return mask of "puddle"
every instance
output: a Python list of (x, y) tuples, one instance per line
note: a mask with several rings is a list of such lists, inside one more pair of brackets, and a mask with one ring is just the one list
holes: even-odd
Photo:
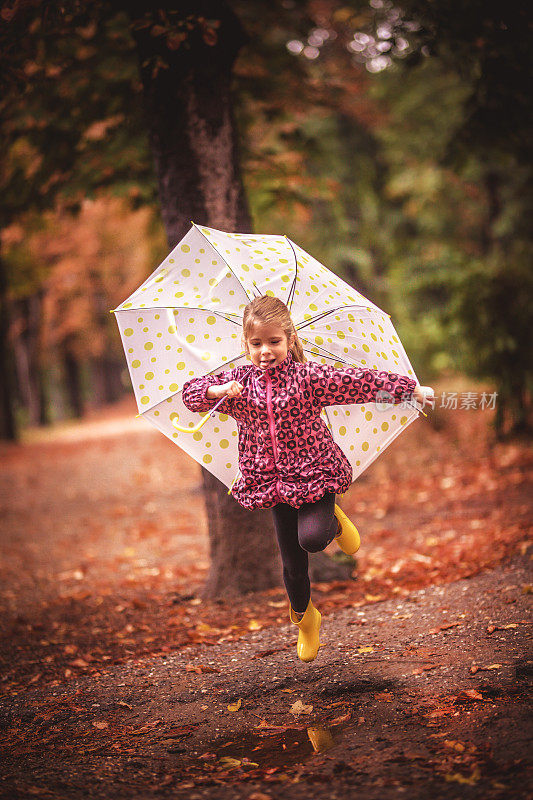
[(270, 730), (253, 731), (238, 740), (234, 738), (218, 744), (214, 753), (205, 753), (202, 759), (226, 768), (238, 767), (263, 768), (286, 766), (308, 759), (317, 753), (321, 753), (331, 750), (343, 738), (343, 731), (347, 723), (340, 723), (330, 726), (317, 724), (312, 726), (293, 728), (281, 731)]

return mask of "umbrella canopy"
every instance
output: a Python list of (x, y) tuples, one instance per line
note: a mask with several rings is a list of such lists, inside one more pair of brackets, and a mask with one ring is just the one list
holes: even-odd
[[(269, 294), (279, 297), (288, 307), (307, 357), (320, 363), (383, 370), (417, 378), (388, 315), (285, 236), (241, 234), (195, 225), (140, 287), (114, 310), (119, 328), (140, 414), (230, 487), (238, 470), (237, 429), (235, 420), (217, 411), (197, 431), (198, 415), (188, 410), (181, 400), (181, 388), (190, 378), (223, 371), (248, 363), (241, 342), (243, 310), (254, 297)], [(419, 414), (415, 401), (408, 404), (372, 403), (331, 407), (322, 412), (333, 436), (352, 466), (354, 480)], [(190, 433), (175, 429), (175, 424), (195, 431)]]

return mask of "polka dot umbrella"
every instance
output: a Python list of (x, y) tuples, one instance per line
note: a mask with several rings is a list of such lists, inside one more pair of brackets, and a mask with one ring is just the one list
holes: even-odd
[[(181, 388), (190, 378), (223, 371), (248, 363), (241, 344), (242, 316), (246, 304), (256, 296), (268, 294), (280, 297), (288, 306), (308, 359), (337, 366), (356, 366), (416, 376), (388, 315), (285, 236), (244, 234), (225, 232), (192, 223), (191, 229), (150, 276), (126, 301), (114, 309), (140, 414), (231, 488), (238, 471), (237, 428), (235, 420), (213, 409), (198, 423), (198, 415), (188, 410), (181, 400)], [(384, 402), (328, 407), (323, 413), (332, 434), (352, 465), (354, 480), (418, 415), (420, 407), (414, 401), (395, 405)]]

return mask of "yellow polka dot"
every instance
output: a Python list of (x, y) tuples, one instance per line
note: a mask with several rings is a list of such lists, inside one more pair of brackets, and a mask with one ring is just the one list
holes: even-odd
[(343, 331), (338, 331), (337, 333), (337, 337), (340, 339), (345, 339), (345, 335)]
[(212, 460), (212, 456), (209, 454), (205, 454), (202, 459), (204, 463), (209, 464)]
[(202, 360), (207, 361), (209, 361), (211, 357), (211, 353), (206, 351), (202, 355)]
[(189, 269), (183, 269), (181, 272), (182, 276), (187, 277), (191, 276), (189, 275), (191, 274)]
[(227, 421), (229, 418), (227, 414), (221, 413), (218, 415), (220, 421), (223, 422)]
[(146, 380), (150, 380), (154, 378), (154, 373), (150, 371), (145, 374), (145, 378)]
[(339, 429), (339, 434), (343, 436), (346, 435), (346, 428), (345, 426), (341, 426)]
[(186, 341), (189, 343), (191, 343), (195, 341), (195, 336), (191, 334), (189, 334), (188, 336), (187, 334)]
[(315, 339), (315, 343), (318, 345), (322, 345), (324, 340), (323, 339), (321, 336), (316, 336)]
[(370, 420), (374, 417), (373, 416), (372, 412), (368, 411), (365, 414), (365, 418), (366, 420)]
[(216, 320), (217, 319), (213, 316), (209, 316), (206, 320), (207, 324), (211, 325), (215, 324)]
[(185, 362), (178, 362), (177, 364), (177, 368), (178, 370), (182, 370), (185, 369)]
[(362, 443), (362, 447), (363, 451), (367, 451), (369, 448), (369, 443), (365, 441), (365, 442)]
[(131, 308), (133, 304), (131, 303), (125, 303), (122, 308), (125, 309)]
[(149, 403), (149, 398), (148, 396), (145, 396), (141, 397), (141, 403), (146, 405), (147, 404)]
[(228, 447), (229, 447), (229, 441), (226, 439), (221, 439), (219, 445), (220, 443), (220, 447), (224, 449)]
[(402, 416), (400, 419), (400, 421), (401, 425), (405, 425), (407, 421), (407, 417), (406, 416)]
[(179, 387), (178, 384), (174, 383), (172, 383), (171, 385), (170, 383), (169, 390), (172, 391), (178, 391)]
[(132, 328), (128, 328), (124, 330), (124, 335), (129, 337), (133, 335), (133, 330)]
[(383, 422), (381, 425), (381, 429), (384, 431), (386, 431), (389, 429), (389, 425), (387, 422)]
[(133, 368), (137, 368), (139, 367), (141, 363), (140, 360), (136, 359), (132, 362), (132, 366)]
[(148, 351), (152, 349), (153, 349), (153, 344), (152, 342), (148, 342), (144, 344), (144, 349)]
[(181, 246), (181, 250), (186, 253), (190, 252), (190, 248), (188, 245), (184, 244), (182, 245)]
[(196, 441), (200, 441), (202, 438), (202, 433), (199, 431), (198, 431), (193, 434), (193, 439)]
[(168, 327), (168, 332), (171, 334), (175, 334), (176, 332), (176, 327), (171, 325), (171, 326)]

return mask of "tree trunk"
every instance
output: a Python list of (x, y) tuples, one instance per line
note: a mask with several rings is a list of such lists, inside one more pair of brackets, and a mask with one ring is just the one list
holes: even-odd
[[(149, 133), (158, 181), (163, 218), (170, 248), (174, 247), (190, 228), (191, 221), (229, 231), (251, 232), (251, 221), (241, 179), (236, 129), (230, 88), (232, 64), (246, 37), (238, 19), (223, 1), (196, 0), (190, 3), (177, 3), (181, 18), (191, 15), (196, 20), (187, 37), (176, 49), (168, 49), (166, 35), (150, 35), (153, 24), (161, 25), (161, 16), (147, 3), (134, 3), (132, 16), (151, 20), (148, 27), (133, 27), (138, 49)], [(209, 529), (211, 565), (204, 593), (208, 597), (237, 595), (281, 584), (279, 558), (270, 512), (247, 512), (227, 492), (226, 488), (210, 473), (202, 470)], [(219, 26), (206, 30), (199, 19), (220, 20)]]
[(9, 303), (7, 295), (7, 281), (4, 261), (0, 254), (0, 370), (2, 377), (0, 381), (0, 438), (7, 440), (17, 440), (17, 429), (14, 412), (15, 402), (15, 376), (8, 339), (10, 326), (9, 313)]
[(14, 351), (19, 390), (22, 402), (28, 413), (28, 420), (31, 425), (47, 425), (47, 417), (46, 400), (41, 362), (40, 343), (41, 313), (43, 292), (39, 291), (18, 301), (16, 305), (18, 310), (18, 330), (14, 342)]
[(77, 418), (81, 418), (84, 412), (80, 368), (78, 359), (66, 348), (63, 354), (63, 369), (65, 386), (70, 408), (73, 415)]

